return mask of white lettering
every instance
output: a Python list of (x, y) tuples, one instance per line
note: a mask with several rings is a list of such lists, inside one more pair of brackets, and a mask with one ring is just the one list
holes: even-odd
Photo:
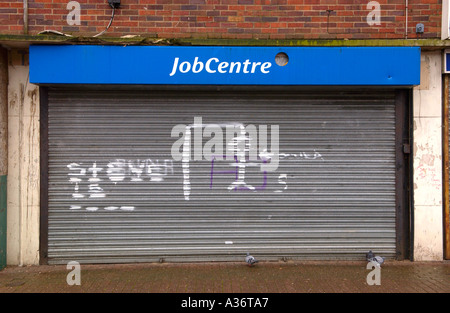
[(178, 71), (184, 74), (190, 72), (196, 74), (200, 73), (204, 70), (209, 73), (213, 74), (218, 72), (219, 73), (224, 74), (228, 73), (233, 74), (237, 74), (241, 73), (241, 67), (242, 69), (242, 73), (246, 74), (250, 73), (253, 74), (259, 72), (263, 74), (268, 74), (272, 65), (272, 62), (253, 62), (248, 59), (243, 62), (227, 62), (225, 61), (221, 62), (218, 58), (214, 57), (210, 58), (205, 62), (200, 61), (199, 57), (195, 57), (192, 63), (188, 61), (184, 61), (180, 63), (180, 58), (176, 57), (174, 60), (171, 72), (170, 72), (169, 76), (174, 76)]
[(179, 69), (181, 73), (185, 73), (189, 72), (191, 68), (191, 64), (188, 62), (186, 61), (181, 63)]
[[(203, 133), (203, 137), (212, 137), (212, 138), (206, 142), (203, 148), (203, 155), (206, 160), (218, 159), (222, 161), (223, 149), (223, 135), (222, 128), (218, 125), (212, 124), (206, 126)], [(214, 134), (213, 138), (212, 134)]]
[(67, 274), (66, 280), (67, 284), (71, 286), (76, 285), (81, 285), (81, 268), (79, 263), (75, 261), (70, 261), (67, 265), (66, 269), (70, 269), (73, 270)]
[[(192, 69), (193, 73), (198, 73), (202, 71), (204, 66), (203, 63), (198, 61), (198, 57), (195, 57), (194, 63)], [(196, 67), (199, 66), (198, 68)]]
[(255, 73), (256, 67), (259, 65), (261, 65), (261, 62), (253, 62), (252, 67), (251, 73)]
[(218, 67), (218, 71), (221, 73), (226, 73), (227, 71), (225, 70), (223, 70), (229, 66), (229, 63), (227, 62), (221, 62)]
[(367, 275), (366, 280), (367, 284), (371, 286), (374, 285), (381, 285), (381, 270), (380, 265), (373, 261), (371, 261), (367, 264), (366, 269), (373, 270)]
[(380, 4), (376, 1), (370, 1), (367, 5), (367, 10), (373, 10), (368, 14), (366, 19), (369, 26), (377, 25), (381, 25), (381, 15)]
[[(181, 137), (172, 145), (171, 151), (171, 155), (172, 155), (174, 160), (177, 161), (181, 161), (182, 159), (182, 151), (184, 150), (185, 138), (185, 131), (187, 128), (187, 126), (183, 124), (179, 124), (174, 127), (173, 128), (171, 132), (171, 137), (179, 137), (181, 133)], [(183, 149), (179, 148), (183, 147)]]
[(217, 71), (215, 70), (211, 70), (210, 68), (210, 64), (213, 60), (217, 63), (220, 61), (216, 58), (210, 58), (206, 63), (205, 67), (207, 72), (211, 73), (215, 73)]
[(248, 68), (247, 70), (248, 66), (249, 64), (250, 66), (250, 62), (248, 58), (243, 64), (244, 64), (243, 72), (245, 73), (249, 73)]
[(81, 13), (81, 7), (79, 2), (75, 1), (71, 1), (67, 4), (66, 8), (67, 10), (71, 10), (67, 15), (66, 22), (67, 20), (67, 24), (71, 26), (76, 25), (81, 25), (81, 16), (80, 11)]
[(179, 60), (178, 56), (177, 58), (174, 59), (174, 62), (172, 72), (171, 71), (170, 76), (173, 76), (175, 73), (176, 72)]
[(235, 73), (239, 73), (241, 68), (241, 63), (239, 62), (231, 62), (230, 64), (230, 68), (229, 73), (233, 73), (233, 70), (236, 65), (237, 67), (237, 69)]
[(182, 300), (181, 305), (182, 308), (208, 308), (209, 311), (213, 310), (215, 302), (215, 300), (205, 300), (199, 299), (201, 300), (194, 299), (190, 297), (189, 296), (187, 300)]
[(262, 64), (261, 67), (261, 72), (265, 74), (269, 73), (270, 72), (266, 69), (268, 69), (273, 65), (269, 62), (266, 62)]

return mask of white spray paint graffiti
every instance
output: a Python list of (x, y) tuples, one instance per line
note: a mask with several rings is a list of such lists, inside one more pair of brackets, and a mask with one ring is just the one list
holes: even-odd
[(236, 152), (236, 165), (238, 169), (238, 174), (237, 178), (228, 188), (228, 190), (234, 190), (238, 188), (245, 188), (251, 190), (255, 190), (255, 187), (250, 185), (245, 182), (246, 158), (246, 151), (245, 147), (246, 143), (250, 148), (251, 143), (250, 142), (250, 138), (246, 136), (246, 131), (244, 125), (240, 124), (239, 126), (240, 134), (232, 140), (228, 142), (231, 150)]
[(190, 127), (186, 127), (186, 131), (185, 133), (183, 149), (182, 156), (183, 181), (183, 189), (185, 200), (189, 200), (190, 192), (190, 177), (189, 179), (190, 172), (189, 168), (190, 154), (190, 145), (191, 131)]
[[(162, 182), (165, 176), (174, 174), (173, 165), (173, 161), (169, 159), (159, 160), (146, 159), (144, 160), (133, 160), (117, 159), (106, 164), (106, 174), (110, 181), (116, 184), (128, 180), (132, 182), (141, 182), (145, 181), (156, 182)], [(85, 166), (81, 163), (74, 162), (67, 165), (68, 171), (69, 181), (75, 185), (72, 195), (72, 199), (79, 200), (87, 198), (92, 199), (97, 199), (106, 198), (106, 194), (100, 185), (103, 180), (99, 176), (100, 172), (105, 172), (105, 168), (98, 166), (97, 161)], [(132, 211), (136, 208), (133, 206), (124, 205), (122, 206), (106, 206), (102, 208), (107, 211), (114, 211), (118, 210), (127, 211)], [(84, 179), (88, 182), (87, 193), (80, 192), (80, 185)], [(97, 211), (101, 208), (97, 206), (86, 206), (85, 211)], [(79, 205), (71, 205), (69, 209), (74, 210), (79, 210), (84, 208)]]
[[(183, 169), (183, 192), (185, 200), (189, 200), (191, 192), (190, 179), (191, 139), (194, 141), (194, 160), (197, 161), (205, 160), (214, 162), (216, 158), (220, 160), (224, 158), (231, 160), (235, 159), (235, 165), (238, 169), (236, 180), (228, 187), (228, 190), (235, 190), (240, 189), (255, 190), (255, 188), (245, 182), (245, 173), (247, 152), (251, 161), (255, 161), (259, 157), (263, 162), (259, 164), (262, 172), (275, 171), (278, 167), (278, 134), (279, 132), (278, 125), (271, 125), (271, 153), (267, 153), (267, 125), (259, 125), (259, 136), (255, 125), (245, 125), (240, 122), (220, 124), (202, 124), (202, 117), (194, 117), (194, 123), (189, 125), (179, 124), (172, 128), (171, 137), (180, 137), (172, 146), (171, 152), (173, 159), (177, 161), (181, 160)], [(223, 135), (222, 128), (226, 128), (226, 155), (223, 155)], [(211, 136), (213, 132), (216, 135), (202, 146), (202, 138)], [(259, 138), (259, 156), (257, 153), (258, 149), (257, 138)]]
[[(85, 176), (86, 172), (87, 171), (83, 168), (82, 168), (80, 164), (76, 163), (72, 163), (66, 166), (71, 170), (69, 171), (78, 171), (76, 172), (69, 172), (68, 176)], [(75, 184), (74, 191), (75, 191), (72, 195), (72, 197), (76, 199), (79, 198), (84, 198), (84, 194), (79, 193), (79, 184), (82, 180), (81, 178), (77, 177), (70, 177), (69, 181)]]
[[(241, 123), (211, 124), (202, 124), (201, 119), (194, 119), (194, 124), (186, 125), (177, 125), (172, 131), (172, 137), (178, 136), (180, 132), (184, 135), (172, 146), (172, 155), (176, 161), (181, 161), (183, 177), (183, 195), (185, 200), (189, 200), (191, 195), (190, 165), (191, 157), (191, 139), (194, 139), (194, 161), (206, 160), (202, 157), (209, 157), (211, 161), (211, 172), (210, 189), (213, 189), (213, 180), (215, 175), (228, 175), (233, 178), (226, 189), (230, 191), (247, 191), (256, 192), (267, 191), (268, 181), (268, 169), (275, 170), (265, 165), (272, 163), (278, 168), (278, 160), (288, 160), (292, 161), (309, 160), (325, 161), (322, 155), (315, 149), (311, 152), (279, 153), (278, 146), (278, 127), (272, 130), (272, 139), (271, 152), (267, 152), (267, 125), (259, 125), (259, 137), (255, 126), (251, 125), (245, 126)], [(156, 183), (163, 182), (166, 176), (174, 174), (174, 165), (172, 159), (155, 160), (151, 159), (115, 159), (102, 166), (95, 162), (89, 164), (75, 163), (67, 164), (69, 180), (75, 186), (72, 195), (73, 200), (102, 199), (107, 198), (107, 194), (102, 187), (106, 176), (114, 185), (128, 181), (133, 183), (150, 182)], [(251, 167), (260, 167), (262, 183), (254, 186), (245, 182), (247, 169), (251, 171)], [(288, 189), (288, 174), (281, 173), (270, 181), (276, 182), (277, 187), (270, 189), (275, 193), (282, 193)], [(136, 207), (129, 205), (109, 205), (102, 208), (107, 211), (133, 211)], [(71, 210), (97, 211), (101, 209), (98, 206), (88, 206), (84, 207), (75, 204), (70, 206)], [(226, 151), (223, 151), (222, 128), (227, 128)], [(212, 133), (216, 135), (203, 146), (200, 138), (204, 136), (211, 137)], [(83, 181), (85, 190), (87, 185), (87, 192), (81, 192), (80, 187)], [(256, 143), (259, 138), (259, 154)], [(176, 156), (180, 151), (182, 147), (181, 157)], [(179, 126), (185, 127), (181, 130)], [(213, 154), (218, 151), (218, 155)]]
[(279, 155), (279, 159), (281, 160), (285, 159), (298, 160), (319, 160), (324, 161), (324, 160), (321, 154), (314, 149), (314, 153), (301, 152), (297, 153), (293, 153), (289, 154), (281, 153)]
[(163, 181), (165, 176), (174, 173), (173, 168), (173, 161), (169, 159), (159, 160), (146, 159), (144, 160), (133, 160), (117, 159), (107, 164), (107, 174), (109, 179), (116, 184), (123, 181), (129, 176), (130, 181), (137, 182), (141, 182), (147, 180), (147, 179), (152, 182), (159, 182)]
[(92, 183), (94, 184), (89, 184), (89, 190), (90, 198), (102, 198), (106, 197), (106, 196), (99, 184), (99, 182), (102, 180), (98, 177), (98, 173), (102, 171), (104, 169), (97, 167), (97, 166), (96, 162), (94, 162), (92, 167), (88, 169), (88, 172), (92, 172), (92, 176), (87, 180)]
[(276, 190), (273, 192), (280, 193), (281, 193), (288, 188), (287, 181), (287, 174), (280, 174), (278, 178), (278, 182), (283, 185), (284, 185), (284, 188), (280, 190)]

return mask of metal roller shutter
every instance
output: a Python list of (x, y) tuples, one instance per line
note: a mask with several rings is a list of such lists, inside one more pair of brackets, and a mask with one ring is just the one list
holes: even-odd
[[(48, 98), (48, 262), (52, 264), (76, 261), (89, 263), (116, 262), (242, 260), (247, 251), (264, 260), (287, 258), (310, 259), (361, 259), (369, 248), (387, 257), (394, 257), (396, 251), (395, 194), (395, 119), (394, 92), (384, 91), (342, 93), (324, 92), (317, 93), (217, 92), (94, 91), (50, 88)], [(271, 125), (279, 125), (279, 166), (275, 172), (261, 172), (260, 161), (249, 161), (243, 166), (231, 160), (174, 161), (171, 154), (172, 145), (179, 137), (171, 137), (172, 128), (179, 124), (189, 125), (194, 123), (194, 117), (201, 117), (203, 124), (219, 124), (225, 132), (226, 125), (267, 125), (270, 146)], [(245, 183), (237, 188), (233, 187), (241, 172), (245, 170)], [(199, 129), (192, 128), (191, 137)], [(204, 137), (203, 145), (211, 138)]]
[(444, 209), (443, 213), (444, 231), (444, 259), (449, 260), (450, 258), (450, 185), (449, 181), (450, 175), (450, 168), (449, 164), (450, 154), (450, 90), (450, 76), (445, 74), (444, 79), (444, 87), (445, 85), (444, 93), (445, 97), (444, 102), (444, 112), (446, 116), (443, 121), (444, 125), (443, 126), (444, 129), (443, 136), (444, 147), (443, 152), (443, 161), (444, 173), (443, 177), (444, 181), (444, 186), (446, 186), (446, 190), (444, 192)]

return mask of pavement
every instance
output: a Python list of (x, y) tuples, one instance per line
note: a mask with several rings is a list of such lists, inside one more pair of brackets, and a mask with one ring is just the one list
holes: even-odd
[(79, 268), (63, 265), (9, 266), (0, 271), (0, 293), (134, 293), (175, 294), (229, 294), (287, 294), (310, 293), (450, 293), (450, 261), (431, 262), (387, 261), (379, 268), (370, 266), (364, 261), (329, 261), (325, 262), (307, 261), (261, 262), (251, 267), (244, 262), (194, 263), (154, 263), (86, 265), (82, 263)]

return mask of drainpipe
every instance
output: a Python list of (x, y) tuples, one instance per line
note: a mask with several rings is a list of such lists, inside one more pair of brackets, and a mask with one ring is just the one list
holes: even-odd
[(408, 0), (405, 0), (405, 39), (408, 39)]
[(7, 50), (0, 46), (0, 270), (6, 266), (6, 243), (7, 209), (6, 211), (7, 203), (7, 180), (8, 158), (8, 106), (7, 102), (8, 82), (8, 73)]
[(23, 18), (24, 34), (27, 35), (28, 33), (28, 0), (23, 0), (23, 5), (24, 13)]

